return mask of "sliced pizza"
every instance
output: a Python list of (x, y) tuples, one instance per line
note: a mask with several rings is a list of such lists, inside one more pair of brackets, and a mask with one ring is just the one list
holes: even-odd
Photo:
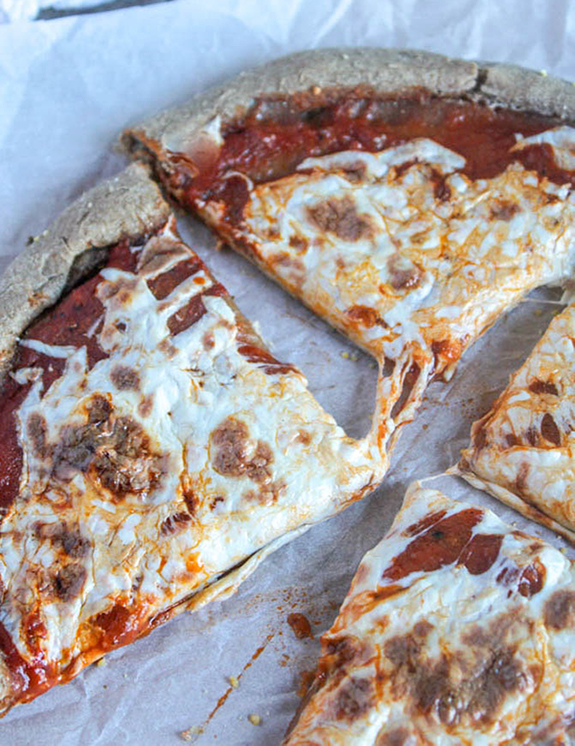
[(73, 206), (13, 264), (0, 285), (3, 379), (0, 395), (0, 588), (0, 713), (70, 679), (100, 656), (145, 634), (184, 608), (193, 608), (233, 590), (268, 552), (362, 496), (382, 479), (386, 464), (378, 449), (378, 425), (364, 441), (351, 440), (309, 393), (303, 373), (274, 357), (200, 259), (178, 237), (173, 216), (143, 166), (135, 165), (117, 178), (92, 190)]
[(569, 84), (512, 67), (488, 66), (421, 53), (372, 49), (316, 50), (291, 56), (241, 76), (177, 109), (159, 115), (124, 134), (124, 145), (134, 156), (149, 160), (170, 193), (187, 209), (200, 215), (222, 238), (379, 361), (387, 394), (380, 397), (388, 440), (400, 424), (410, 419), (430, 378), (449, 378), (464, 350), (532, 287), (564, 282), (574, 269), (575, 207), (570, 190), (574, 180), (570, 154), (575, 146), (575, 131), (564, 124), (575, 115), (575, 90)]
[(570, 744), (575, 720), (575, 567), (559, 550), (502, 522), (492, 511), (451, 500), (439, 491), (424, 488), (417, 483), (411, 487), (389, 533), (362, 561), (338, 616), (330, 630), (322, 638), (322, 652), (314, 682), (295, 724), (284, 742), (285, 746), (363, 745), (388, 746), (427, 744)]
[(522, 367), (512, 376), (509, 384), (487, 413), (473, 425), (471, 446), (465, 450), (455, 471), (477, 487), (485, 489), (523, 514), (555, 530), (575, 543), (575, 308), (571, 305), (555, 318)]

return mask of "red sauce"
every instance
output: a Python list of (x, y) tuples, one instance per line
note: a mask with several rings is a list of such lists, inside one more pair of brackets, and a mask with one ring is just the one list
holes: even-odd
[(33, 646), (39, 651), (28, 660), (23, 658), (14, 644), (10, 635), (4, 626), (0, 621), (0, 652), (12, 676), (11, 684), (14, 691), (13, 701), (24, 702), (34, 698), (52, 686), (55, 673), (46, 664), (37, 646)]
[(391, 564), (384, 573), (383, 577), (396, 581), (414, 572), (432, 572), (458, 561), (462, 555), (463, 551), (472, 538), (472, 530), (480, 521), (483, 514), (481, 510), (470, 508), (441, 519), (429, 527), (410, 542), (406, 548), (394, 558)]
[(187, 304), (176, 311), (168, 320), (168, 327), (172, 335), (177, 335), (188, 328), (195, 323), (207, 312), (202, 298), (208, 296), (217, 296), (224, 297), (228, 294), (226, 290), (220, 283), (216, 283), (206, 290), (193, 296)]
[(298, 639), (313, 638), (310, 622), (304, 614), (295, 612), (288, 615), (287, 620), (288, 623), (292, 629), (296, 638)]
[(487, 571), (494, 563), (498, 557), (500, 548), (503, 540), (503, 536), (495, 534), (476, 534), (466, 546), (463, 551), (460, 558), (459, 563), (465, 566), (468, 571), (473, 575), (480, 575)]
[[(306, 157), (316, 157), (343, 150), (378, 151), (421, 137), (429, 138), (460, 154), (466, 159), (465, 174), (473, 179), (493, 177), (504, 170), (512, 161), (517, 161), (558, 183), (575, 183), (575, 174), (559, 169), (554, 163), (550, 145), (537, 145), (510, 154), (517, 132), (527, 137), (558, 125), (559, 120), (537, 114), (497, 108), (474, 102), (444, 99), (423, 90), (410, 93), (399, 98), (383, 97), (359, 90), (340, 95), (326, 93), (328, 103), (310, 110), (308, 101), (288, 99), (260, 100), (243, 120), (230, 124), (224, 135), (224, 142), (217, 157), (201, 164), (198, 172), (187, 162), (184, 154), (179, 153), (172, 155), (172, 164), (178, 173), (172, 179), (172, 185), (184, 203), (193, 208), (198, 201), (216, 199), (229, 206), (223, 221), (238, 223), (247, 198), (246, 182), (240, 176), (225, 176), (237, 170), (257, 182), (270, 181), (292, 173)], [(438, 199), (442, 196), (443, 184), (437, 183)]]
[(136, 614), (130, 609), (120, 604), (115, 604), (111, 609), (96, 616), (92, 620), (95, 625), (103, 631), (103, 641), (102, 646), (104, 650), (108, 650), (128, 644), (138, 637), (141, 630), (141, 622), (140, 615)]

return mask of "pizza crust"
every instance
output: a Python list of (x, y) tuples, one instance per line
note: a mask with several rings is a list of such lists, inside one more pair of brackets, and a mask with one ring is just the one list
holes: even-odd
[(204, 92), (183, 105), (164, 111), (127, 130), (121, 138), (122, 149), (136, 157), (145, 158), (163, 148), (185, 152), (214, 117), (219, 117), (224, 124), (245, 114), (259, 96), (307, 94), (310, 107), (323, 105), (330, 89), (352, 89), (360, 86), (380, 94), (400, 93), (412, 88), (423, 88), (443, 97), (463, 97), (559, 117), (567, 121), (575, 120), (575, 87), (566, 81), (517, 66), (497, 63), (484, 63), (450, 58), (426, 51), (372, 48), (332, 48), (295, 53), (259, 67), (239, 74), (222, 85)]
[(30, 323), (43, 311), (54, 304), (68, 288), (71, 282), (76, 282), (95, 268), (105, 255), (105, 249), (125, 238), (135, 239), (162, 226), (170, 216), (170, 208), (163, 198), (158, 187), (149, 177), (148, 169), (140, 164), (133, 164), (117, 176), (103, 182), (84, 194), (66, 210), (42, 235), (35, 239), (9, 266), (0, 281), (0, 305), (2, 312), (0, 323), (0, 383), (11, 361), (17, 339)]

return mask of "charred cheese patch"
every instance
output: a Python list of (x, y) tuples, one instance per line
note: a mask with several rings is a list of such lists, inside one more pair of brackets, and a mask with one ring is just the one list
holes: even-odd
[(556, 549), (507, 525), (486, 509), (472, 508), (416, 484), (411, 487), (388, 535), (363, 560), (333, 627), (322, 638), (322, 652), (316, 677), (298, 722), (284, 743), (288, 746), (414, 744), (484, 744), (563, 743), (575, 710), (575, 655), (573, 644), (575, 629), (575, 572), (571, 562)]
[(130, 250), (138, 256), (134, 272), (112, 267), (103, 269), (94, 291), (103, 310), (88, 334), (102, 352), (90, 365), (85, 346), (55, 345), (27, 337), (20, 344), (62, 364), (62, 372), (46, 388), (40, 368), (18, 368), (12, 376), (29, 390), (15, 413), (23, 464), (18, 495), (2, 521), (0, 532), (0, 579), (3, 599), (0, 608), (0, 658), (12, 672), (0, 687), (2, 710), (76, 674), (82, 666), (155, 626), (177, 606), (280, 537), (337, 512), (382, 477), (384, 465), (369, 441), (350, 440), (308, 392), (305, 377), (292, 366), (281, 364), (265, 348), (200, 261), (175, 235), (170, 223), (161, 234)]
[(536, 520), (551, 526), (573, 540), (575, 533), (575, 306), (569, 306), (558, 316), (554, 318), (546, 332), (522, 367), (513, 375), (508, 386), (485, 416), (473, 425), (471, 447), (463, 452), (459, 468), (463, 475)]

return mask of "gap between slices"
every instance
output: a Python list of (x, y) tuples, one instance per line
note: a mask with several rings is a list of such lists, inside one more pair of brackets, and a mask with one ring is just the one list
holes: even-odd
[[(388, 462), (379, 449), (377, 427), (362, 441), (351, 440), (308, 391), (305, 376), (291, 365), (277, 361), (197, 255), (177, 235), (175, 221), (143, 166), (135, 165), (115, 179), (98, 186), (74, 205), (19, 260), (18, 272), (9, 271), (0, 288), (4, 306), (22, 314), (2, 338), (5, 378), (0, 404), (0, 469), (2, 522), (0, 536), (0, 713), (31, 699), (57, 683), (65, 683), (96, 658), (145, 634), (184, 608), (194, 608), (233, 591), (269, 552), (358, 499), (382, 480)], [(75, 287), (66, 289), (71, 268), (78, 269), (78, 261), (84, 265)], [(41, 294), (50, 281), (54, 298)]]
[[(401, 425), (412, 419), (430, 379), (449, 380), (463, 352), (502, 315), (534, 287), (567, 283), (575, 262), (575, 204), (573, 200), (575, 133), (558, 116), (552, 117), (490, 105), (469, 81), (473, 65), (424, 55), (439, 91), (426, 90), (408, 70), (406, 88), (368, 83), (381, 72), (371, 68), (367, 50), (324, 51), (278, 60), (274, 72), (255, 71), (125, 132), (122, 144), (134, 157), (148, 160), (172, 197), (187, 210), (200, 216), (222, 239), (379, 361), (377, 418), (382, 449), (392, 450)], [(342, 78), (364, 76), (364, 81), (337, 86), (337, 70)], [(314, 73), (327, 77), (332, 85), (315, 86), (309, 83)], [(383, 72), (390, 63), (382, 50), (374, 50), (373, 63), (382, 56)], [(269, 89), (275, 79), (278, 91)]]
[(451, 472), (462, 476), (475, 486), (486, 490), (524, 515), (556, 531), (575, 544), (575, 482), (573, 470), (574, 455), (575, 401), (575, 307), (571, 305), (552, 320), (545, 333), (521, 368), (511, 376), (510, 382), (486, 414), (472, 426), (472, 445), (462, 453), (461, 461)]
[(572, 731), (575, 697), (572, 682), (575, 672), (575, 570), (571, 561), (555, 548), (504, 523), (489, 510), (454, 501), (437, 490), (425, 489), (417, 483), (411, 486), (387, 536), (362, 560), (336, 621), (321, 641), (321, 656), (314, 680), (284, 742), (285, 746), (345, 746), (355, 744), (386, 746), (411, 743), (476, 744), (564, 743)]

